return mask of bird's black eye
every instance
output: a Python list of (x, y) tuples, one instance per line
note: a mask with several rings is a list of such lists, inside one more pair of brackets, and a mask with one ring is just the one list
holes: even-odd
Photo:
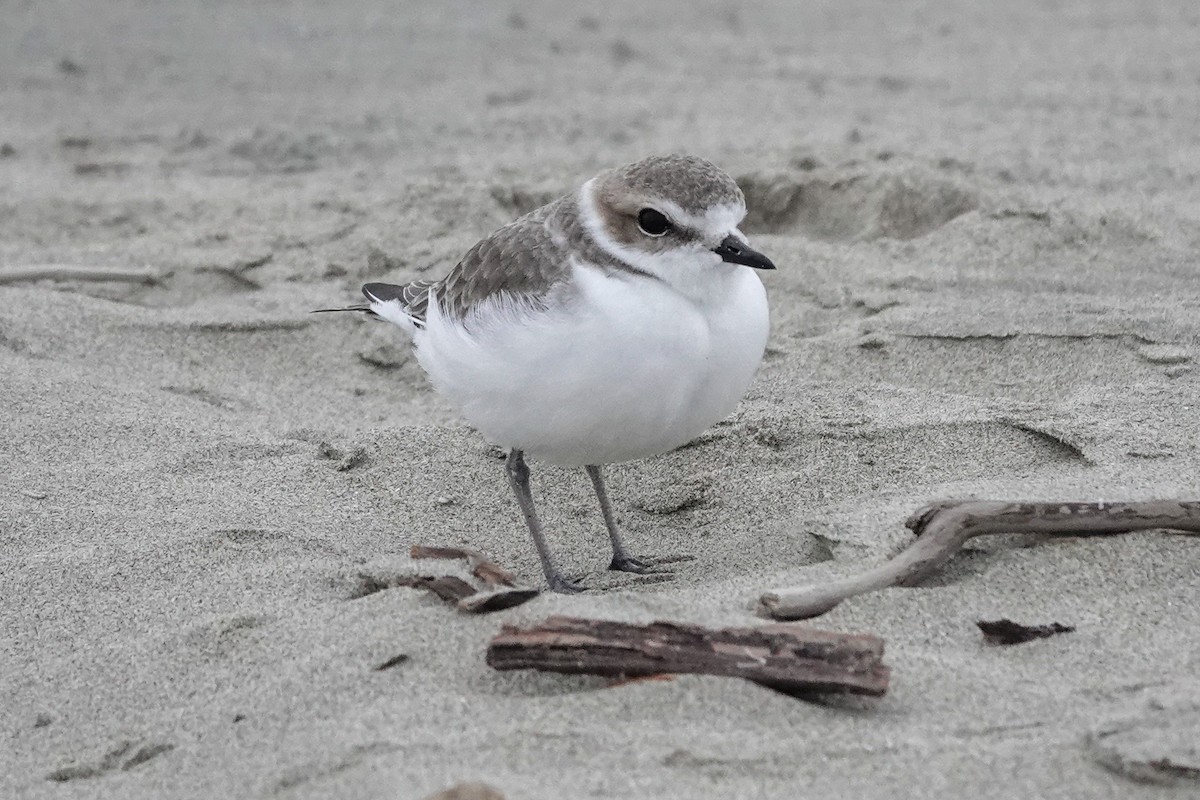
[(638, 215), (638, 224), (640, 229), (649, 236), (663, 236), (671, 227), (671, 222), (660, 212), (651, 208), (643, 208)]

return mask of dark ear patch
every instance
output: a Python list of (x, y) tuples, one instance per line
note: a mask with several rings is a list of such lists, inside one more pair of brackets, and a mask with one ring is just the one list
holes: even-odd
[(605, 221), (605, 227), (610, 236), (621, 245), (646, 252), (661, 253), (698, 240), (699, 236), (695, 231), (672, 222), (664, 234), (658, 236), (648, 235), (642, 230), (637, 217), (637, 212), (630, 214), (620, 214), (609, 216)]

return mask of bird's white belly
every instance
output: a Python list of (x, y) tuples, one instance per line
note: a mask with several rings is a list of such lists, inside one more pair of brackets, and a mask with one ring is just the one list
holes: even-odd
[(733, 411), (751, 381), (765, 347), (768, 324), (765, 290), (754, 271), (740, 266), (725, 273), (702, 305), (652, 279), (607, 276), (585, 266), (574, 270), (580, 291), (566, 306), (533, 312), (509, 302), (491, 301), (487, 312), (469, 322), (469, 330), (431, 308), (426, 327), (415, 336), (417, 357), (437, 389), (462, 410), (468, 421), (496, 444), (520, 448), (539, 460), (569, 466), (612, 463), (642, 458), (679, 447)]

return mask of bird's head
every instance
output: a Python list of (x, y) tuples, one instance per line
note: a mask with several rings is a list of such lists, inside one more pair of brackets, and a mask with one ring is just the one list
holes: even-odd
[(710, 162), (694, 156), (670, 155), (652, 157), (600, 174), (583, 186), (581, 200), (585, 221), (597, 244), (630, 266), (682, 289), (742, 267), (770, 270), (775, 268), (769, 258), (751, 248), (738, 226), (746, 214), (745, 199), (735, 180)]

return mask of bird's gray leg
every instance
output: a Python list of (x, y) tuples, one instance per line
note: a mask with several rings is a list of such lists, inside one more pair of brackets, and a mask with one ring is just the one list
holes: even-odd
[(518, 502), (537, 550), (545, 576), (551, 590), (566, 593), (575, 593), (583, 591), (584, 587), (564, 576), (557, 567), (547, 545), (540, 520), (536, 512), (530, 486), (530, 471), (524, 460), (522, 451), (515, 448), (510, 451), (506, 461), (506, 469), (509, 482)]
[(612, 547), (612, 558), (609, 569), (642, 574), (659, 572), (654, 567), (630, 555), (626, 549), (619, 529), (599, 466), (590, 465), (585, 467), (594, 487), (608, 532)]

